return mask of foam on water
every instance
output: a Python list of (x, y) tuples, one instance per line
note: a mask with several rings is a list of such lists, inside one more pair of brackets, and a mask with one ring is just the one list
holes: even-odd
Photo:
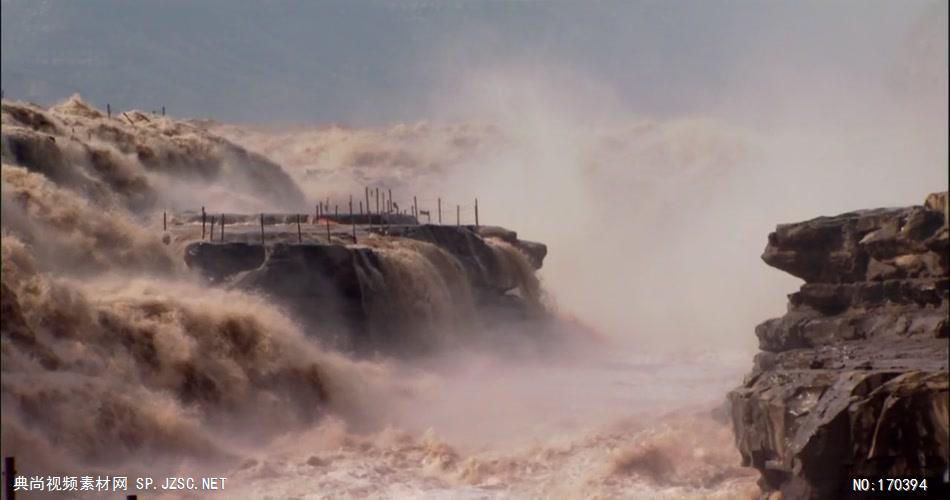
[[(132, 112), (123, 124), (73, 99), (52, 110), (4, 102), (2, 443), (3, 453), (17, 455), (22, 469), (46, 474), (219, 475), (231, 478), (227, 491), (208, 498), (498, 498), (735, 497), (754, 488), (750, 474), (740, 469), (728, 428), (707, 414), (739, 374), (713, 362), (637, 358), (555, 315), (526, 254), (502, 238), (485, 238), (495, 262), (477, 264), (491, 290), (476, 289), (459, 259), (432, 243), (396, 237), (369, 236), (359, 241), (377, 252), (380, 263), (358, 269), (370, 320), (398, 327), (399, 339), (428, 347), (425, 357), (353, 359), (324, 348), (302, 329), (279, 303), (248, 292), (210, 287), (181, 265), (183, 246), (201, 234), (195, 223), (165, 239), (153, 217), (156, 204), (192, 195), (180, 189), (198, 186), (202, 196), (220, 191), (221, 207), (276, 206), (300, 193), (278, 166), (242, 153), (192, 124)], [(533, 312), (502, 328), (475, 313), (488, 294), (501, 310), (523, 300)], [(496, 130), (460, 127), (449, 130), (451, 136), (495, 136)], [(256, 235), (255, 219), (231, 230)], [(392, 134), (426, 135), (425, 127)]]

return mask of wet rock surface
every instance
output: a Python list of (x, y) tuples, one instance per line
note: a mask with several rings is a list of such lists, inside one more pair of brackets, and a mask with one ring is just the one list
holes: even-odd
[(496, 238), (513, 246), (522, 252), (536, 270), (541, 268), (547, 252), (547, 245), (518, 239), (516, 232), (495, 226), (454, 226), (425, 224), (420, 225), (384, 226), (379, 232), (385, 235), (409, 238), (434, 244), (447, 251), (458, 259), (466, 269), (473, 286), (503, 292), (514, 288), (518, 284), (503, 269), (496, 255), (485, 239)]
[(191, 268), (199, 269), (210, 282), (215, 283), (221, 282), (227, 278), (241, 272), (258, 268), (265, 262), (265, 248), (261, 245), (255, 245), (242, 242), (223, 243), (203, 242), (190, 244), (186, 249), (185, 256), (185, 263)]
[(789, 295), (788, 314), (762, 323), (755, 329), (761, 351), (743, 385), (729, 394), (736, 441), (745, 464), (759, 469), (764, 496), (779, 490), (786, 500), (853, 497), (852, 478), (928, 478), (928, 496), (947, 494), (948, 485), (944, 480), (948, 465), (948, 291), (947, 192), (931, 195), (923, 206), (861, 211), (779, 226), (769, 237), (763, 261), (807, 281), (798, 292)]
[[(328, 244), (311, 240), (301, 243), (275, 242), (266, 246), (245, 242), (195, 242), (186, 246), (185, 264), (201, 273), (209, 282), (258, 291), (274, 298), (277, 303), (286, 305), (292, 314), (313, 332), (338, 348), (369, 352), (403, 344), (405, 330), (432, 318), (412, 316), (418, 311), (431, 312), (440, 298), (427, 295), (438, 290), (427, 290), (419, 296), (409, 296), (404, 276), (395, 275), (383, 262), (380, 250), (370, 245)], [(469, 301), (495, 319), (516, 320), (530, 318), (532, 305), (516, 292), (525, 277), (517, 274), (486, 238), (498, 238), (521, 252), (529, 266), (528, 273), (540, 268), (548, 248), (543, 244), (519, 240), (516, 233), (500, 228), (482, 233), (472, 226), (402, 225), (373, 228), (374, 238), (418, 240), (434, 245), (458, 261)], [(451, 276), (444, 276), (447, 287), (452, 288)], [(458, 297), (441, 297), (453, 302)]]
[(487, 238), (491, 237), (498, 238), (511, 244), (526, 254), (535, 268), (540, 269), (547, 254), (547, 246), (541, 243), (523, 240), (519, 239), (516, 232), (496, 226), (481, 226), (475, 229), (480, 236)]
[(236, 278), (236, 285), (242, 288), (262, 291), (279, 298), (281, 303), (288, 305), (305, 324), (320, 326), (313, 331), (321, 331), (333, 343), (348, 347), (343, 339), (345, 332), (365, 332), (366, 322), (363, 306), (368, 299), (359, 275), (373, 272), (380, 267), (378, 256), (367, 248), (350, 248), (340, 245), (309, 245), (277, 244), (271, 249), (265, 261), (258, 267)]

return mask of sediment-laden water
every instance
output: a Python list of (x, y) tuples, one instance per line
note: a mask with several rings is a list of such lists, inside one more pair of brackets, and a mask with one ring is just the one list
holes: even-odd
[[(355, 309), (377, 349), (349, 350), (327, 341), (326, 329), (337, 319), (297, 313), (318, 307), (304, 299), (291, 304), (244, 272), (213, 282), (185, 263), (189, 246), (202, 238), (199, 220), (165, 208), (170, 204), (214, 202), (216, 210), (247, 213), (264, 208), (295, 207), (304, 194), (280, 167), (195, 125), (140, 113), (109, 117), (74, 98), (51, 110), (3, 101), (2, 369), (3, 455), (15, 455), (22, 475), (91, 475), (228, 477), (225, 491), (188, 493), (202, 498), (731, 498), (755, 493), (754, 476), (739, 467), (729, 428), (716, 408), (744, 368), (715, 357), (656, 357), (597, 333), (562, 312), (536, 272), (545, 254), (529, 255), (512, 233), (459, 227), (425, 235), (359, 229), (359, 242), (350, 241), (336, 224), (330, 242), (368, 261), (355, 264)], [(285, 217), (271, 226), (264, 267), (283, 265), (269, 260), (278, 241), (293, 244), (296, 220)], [(229, 240), (254, 243), (257, 216), (248, 216), (227, 227)], [(325, 245), (320, 226), (307, 227), (305, 245)], [(178, 497), (182, 493), (147, 490), (139, 498)], [(458, 239), (455, 247), (438, 242), (445, 234)], [(170, 214), (167, 231), (155, 213)], [(399, 343), (421, 349), (391, 349)], [(92, 499), (102, 494), (75, 492)]]

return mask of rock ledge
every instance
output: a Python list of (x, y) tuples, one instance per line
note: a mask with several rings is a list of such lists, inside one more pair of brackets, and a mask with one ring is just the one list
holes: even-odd
[(789, 295), (788, 313), (764, 322), (755, 329), (761, 351), (743, 385), (729, 394), (737, 445), (746, 464), (760, 470), (764, 496), (780, 490), (784, 500), (853, 497), (851, 478), (928, 478), (928, 496), (945, 494), (948, 459), (948, 256), (947, 192), (931, 194), (923, 206), (859, 211), (780, 226), (770, 235), (762, 260), (806, 281), (799, 291)]

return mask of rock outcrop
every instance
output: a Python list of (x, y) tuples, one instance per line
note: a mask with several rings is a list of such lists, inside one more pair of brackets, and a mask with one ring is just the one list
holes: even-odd
[(199, 269), (206, 278), (212, 283), (219, 283), (230, 277), (242, 272), (258, 268), (264, 263), (266, 256), (264, 247), (243, 242), (222, 243), (218, 244), (211, 242), (200, 242), (191, 244), (187, 247), (184, 257), (186, 264), (189, 268)]
[(948, 466), (948, 251), (947, 192), (931, 195), (923, 206), (861, 211), (779, 226), (770, 236), (763, 258), (767, 264), (806, 280), (798, 292), (789, 295), (789, 307), (786, 315), (764, 322), (755, 329), (761, 350), (745, 383), (729, 394), (736, 440), (745, 464), (759, 469), (764, 494), (781, 491), (784, 499), (839, 498), (854, 495), (852, 478), (901, 478), (928, 479), (928, 495), (947, 490), (945, 476)]
[(385, 226), (379, 230), (382, 234), (422, 241), (433, 244), (445, 250), (459, 260), (465, 269), (473, 286), (479, 289), (488, 289), (504, 293), (518, 286), (517, 277), (505, 269), (497, 254), (485, 240), (489, 237), (506, 242), (518, 250), (527, 257), (532, 267), (536, 270), (541, 268), (547, 252), (547, 245), (518, 239), (516, 232), (495, 226), (459, 226), (426, 224), (421, 225)]
[(410, 351), (419, 346), (411, 337), (428, 328), (445, 328), (444, 320), (453, 321), (478, 309), (481, 321), (520, 319), (529, 318), (537, 304), (537, 283), (533, 272), (540, 268), (547, 251), (544, 244), (519, 240), (516, 233), (500, 228), (480, 230), (471, 226), (403, 225), (373, 228), (373, 235), (360, 237), (360, 244), (341, 244), (336, 236), (330, 245), (309, 235), (303, 243), (277, 242), (266, 247), (245, 242), (194, 242), (186, 247), (185, 260), (188, 266), (199, 271), (211, 282), (261, 292), (284, 304), (312, 333), (339, 348), (368, 352), (379, 350)]

